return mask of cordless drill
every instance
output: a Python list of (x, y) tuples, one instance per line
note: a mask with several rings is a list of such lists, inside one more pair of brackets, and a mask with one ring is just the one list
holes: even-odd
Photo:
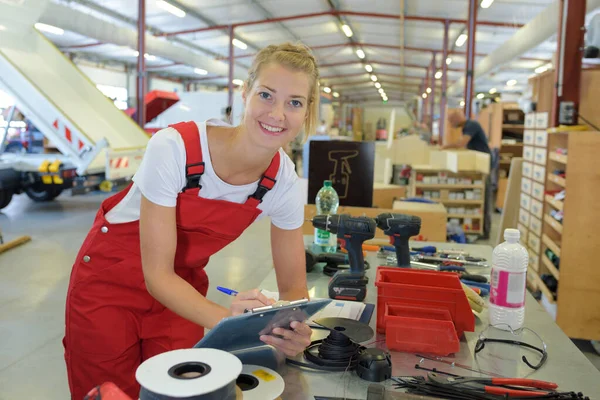
[(383, 230), (386, 235), (390, 236), (392, 245), (396, 248), (397, 263), (399, 267), (410, 267), (410, 257), (409, 238), (419, 234), (421, 226), (421, 221), (420, 217), (401, 214), (384, 213), (377, 216), (375, 220), (379, 229)]
[(348, 250), (348, 254), (350, 267), (349, 271), (338, 271), (331, 279), (329, 285), (329, 294), (330, 298), (334, 299), (358, 301), (363, 301), (366, 295), (366, 286), (368, 279), (365, 275), (364, 261), (362, 249), (362, 243), (367, 240), (371, 239), (375, 236), (376, 228), (376, 224), (373, 219), (366, 217), (354, 217), (345, 214), (339, 215), (319, 215), (314, 217), (312, 221), (314, 227), (323, 230), (336, 234), (339, 241), (344, 242), (344, 246)]

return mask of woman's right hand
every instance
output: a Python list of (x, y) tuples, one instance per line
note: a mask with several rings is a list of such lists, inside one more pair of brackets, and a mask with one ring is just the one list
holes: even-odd
[(229, 312), (231, 316), (243, 314), (247, 310), (249, 310), (274, 304), (275, 300), (267, 297), (258, 289), (255, 289), (243, 292), (239, 292), (235, 297), (229, 308)]

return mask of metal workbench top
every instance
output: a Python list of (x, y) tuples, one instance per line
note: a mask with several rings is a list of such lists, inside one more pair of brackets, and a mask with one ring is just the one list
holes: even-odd
[[(473, 350), (479, 334), (488, 327), (487, 310), (477, 316), (475, 332), (466, 332), (461, 341), (460, 352), (444, 358), (480, 371), (491, 372), (508, 377), (524, 377), (555, 382), (559, 385), (559, 390), (582, 392), (591, 398), (600, 397), (600, 373), (561, 330), (546, 311), (527, 293), (525, 327), (530, 328), (543, 338), (547, 346), (548, 358), (545, 364), (537, 371), (530, 369), (520, 358), (525, 354), (534, 365), (540, 358), (539, 353), (522, 349), (518, 346), (490, 343), (474, 359)], [(284, 377), (286, 387), (282, 399), (303, 400), (314, 399), (314, 396), (328, 396), (352, 399), (366, 399), (367, 389), (370, 383), (359, 378), (354, 371), (333, 373), (308, 370), (286, 365), (280, 371)], [(410, 353), (392, 352), (393, 376), (404, 376), (425, 375), (426, 372), (413, 368), (421, 359)], [(323, 275), (321, 265), (307, 275), (309, 292), (312, 298), (328, 298), (327, 286), (330, 277)], [(483, 257), (491, 261), (492, 247), (480, 245), (460, 245), (453, 243), (419, 243), (419, 245), (434, 245), (440, 248), (466, 250), (473, 256)], [(385, 263), (383, 259), (378, 259), (375, 252), (369, 252), (367, 258), (371, 266), (367, 273), (369, 281), (366, 303), (377, 304), (377, 293), (374, 283), (377, 266)], [(466, 376), (488, 376), (471, 372), (435, 361), (424, 360), (421, 365), (428, 368), (437, 368), (444, 371)], [(274, 269), (262, 282), (260, 288), (272, 291), (278, 291)], [(526, 331), (517, 339), (542, 348), (538, 339), (532, 334)], [(377, 347), (387, 350), (384, 335), (377, 334), (370, 342), (378, 341), (368, 347)], [(508, 338), (513, 335), (492, 328), (488, 330), (490, 337), (501, 338)], [(314, 330), (313, 340), (320, 339), (327, 335), (326, 331)], [(468, 272), (489, 275), (489, 269), (473, 268)], [(369, 325), (375, 330), (376, 322), (376, 310)], [(304, 238), (307, 244), (311, 243), (312, 237), (308, 236)], [(393, 383), (389, 380), (383, 383), (390, 388)]]

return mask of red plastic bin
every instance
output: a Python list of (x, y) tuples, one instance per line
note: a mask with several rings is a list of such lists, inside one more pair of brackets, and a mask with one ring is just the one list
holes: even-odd
[(444, 356), (458, 352), (460, 348), (460, 344), (450, 312), (445, 308), (418, 306), (411, 306), (393, 303), (387, 303), (385, 307), (386, 333), (386, 344), (388, 349), (413, 353), (426, 353)]
[(377, 332), (385, 334), (385, 303), (401, 303), (406, 305), (419, 306), (439, 307), (449, 309), (459, 339), (465, 331), (474, 331), (475, 325), (475, 320), (466, 296), (463, 290), (457, 274), (443, 272), (416, 270), (407, 268), (387, 267), (380, 266), (377, 270), (375, 285), (377, 289)]

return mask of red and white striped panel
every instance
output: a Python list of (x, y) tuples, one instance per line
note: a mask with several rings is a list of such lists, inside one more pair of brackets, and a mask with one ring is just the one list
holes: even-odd
[(129, 161), (128, 157), (117, 157), (119, 158), (114, 158), (110, 159), (110, 167), (114, 169), (125, 168), (129, 167)]
[(71, 144), (71, 146), (79, 151), (81, 151), (85, 145), (82, 141), (73, 137), (74, 136), (71, 131), (68, 127), (63, 125), (64, 129), (63, 132), (60, 132), (60, 127), (59, 121), (60, 120), (56, 119), (53, 124), (53, 126), (59, 133), (63, 135), (66, 140)]

